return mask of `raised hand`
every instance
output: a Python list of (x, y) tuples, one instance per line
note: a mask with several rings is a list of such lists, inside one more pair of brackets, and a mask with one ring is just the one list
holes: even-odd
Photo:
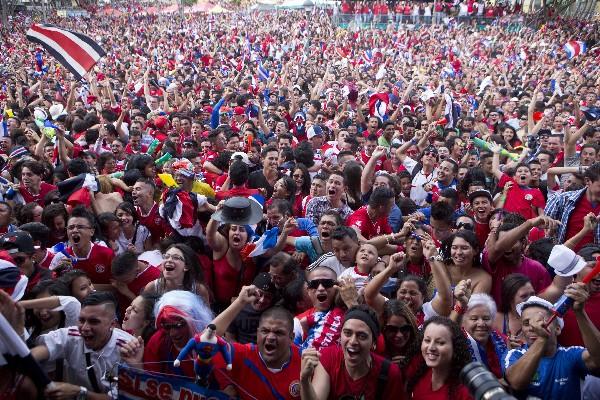
[(312, 348), (308, 348), (302, 353), (301, 366), (300, 377), (301, 381), (305, 382), (309, 381), (312, 377), (315, 369), (319, 363), (320, 353), (316, 349)]

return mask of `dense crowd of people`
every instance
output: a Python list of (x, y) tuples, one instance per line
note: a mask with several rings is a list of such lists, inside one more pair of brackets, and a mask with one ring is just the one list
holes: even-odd
[[(598, 22), (551, 19), (541, 26), (512, 30), (498, 23), (481, 28), (446, 23), (409, 29), (391, 22), (386, 29), (345, 30), (334, 25), (331, 16), (321, 10), (247, 13), (243, 10), (220, 15), (191, 15), (184, 19), (140, 14), (85, 19), (52, 17), (50, 23), (89, 35), (108, 52), (81, 82), (24, 36), (32, 18), (17, 14), (2, 33), (3, 49), (0, 70), (3, 135), (0, 139), (0, 310), (53, 382), (44, 388), (25, 370), (12, 367), (10, 356), (0, 357), (0, 398), (101, 399), (118, 395), (117, 365), (183, 378), (243, 399), (470, 399), (472, 395), (458, 377), (462, 368), (474, 360), (484, 364), (507, 391), (519, 398), (597, 398), (600, 388), (600, 277), (582, 283), (600, 255), (600, 58)], [(586, 42), (587, 52), (566, 54), (562, 45), (573, 40)], [(573, 307), (551, 320), (557, 303), (567, 297)], [(202, 360), (202, 341), (212, 342), (209, 364)]]

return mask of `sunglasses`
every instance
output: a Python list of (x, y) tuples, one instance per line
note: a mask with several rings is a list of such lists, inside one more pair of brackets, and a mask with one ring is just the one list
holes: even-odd
[(315, 279), (313, 280), (307, 281), (307, 285), (309, 289), (316, 289), (321, 285), (326, 289), (332, 288), (336, 283), (336, 280), (332, 279)]
[(186, 322), (182, 321), (178, 321), (180, 322), (173, 323), (161, 322), (160, 327), (165, 330), (170, 331), (168, 330), (174, 329), (178, 330), (183, 328), (187, 325)]
[(395, 335), (399, 332), (403, 334), (403, 335), (407, 335), (411, 333), (413, 328), (409, 325), (396, 326), (394, 325), (386, 325), (384, 328), (385, 333), (393, 335)]
[(470, 230), (471, 232), (474, 228), (473, 224), (469, 223), (464, 223), (460, 222), (462, 223), (457, 224), (456, 228), (459, 229)]
[(415, 233), (411, 233), (410, 237), (420, 242), (423, 239), (420, 235)]

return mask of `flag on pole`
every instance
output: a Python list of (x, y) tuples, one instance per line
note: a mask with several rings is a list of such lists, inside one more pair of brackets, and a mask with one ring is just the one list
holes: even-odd
[(257, 69), (257, 73), (259, 78), (261, 81), (268, 80), (270, 76), (270, 73), (263, 65), (261, 61), (258, 65)]
[(587, 47), (584, 41), (568, 41), (563, 47), (564, 51), (566, 52), (568, 60), (569, 59), (571, 59), (578, 55), (583, 54), (587, 51)]
[(28, 40), (39, 44), (80, 80), (106, 53), (94, 40), (83, 34), (58, 27), (48, 24), (34, 24), (27, 32), (26, 36)]

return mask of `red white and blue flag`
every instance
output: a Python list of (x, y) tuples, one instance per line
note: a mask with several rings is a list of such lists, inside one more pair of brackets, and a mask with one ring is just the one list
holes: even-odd
[(587, 47), (584, 41), (568, 41), (563, 47), (564, 51), (566, 52), (567, 56), (568, 59), (572, 59), (577, 56), (581, 54), (583, 54), (587, 51)]
[(370, 96), (369, 101), (369, 111), (371, 116), (377, 117), (382, 121), (387, 120), (387, 110), (389, 102), (389, 97), (388, 93), (377, 93)]
[(49, 24), (34, 24), (27, 32), (26, 36), (28, 40), (39, 44), (65, 67), (76, 77), (81, 80), (86, 73), (93, 68), (100, 58), (107, 54), (93, 39), (84, 34), (68, 30)]

